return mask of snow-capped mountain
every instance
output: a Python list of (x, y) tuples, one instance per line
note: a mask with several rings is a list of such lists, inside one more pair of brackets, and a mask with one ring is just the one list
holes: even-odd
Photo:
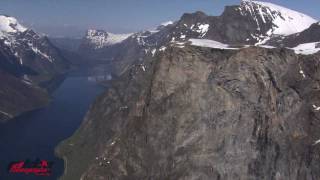
[(47, 37), (38, 34), (32, 30), (20, 24), (16, 18), (4, 15), (0, 15), (0, 53), (2, 58), (0, 58), (0, 71), (8, 73), (15, 76), (16, 78), (20, 78), (23, 82), (29, 81), (27, 82), (36, 85), (42, 82), (49, 80), (58, 74), (65, 72), (68, 68), (69, 64), (66, 59), (62, 56), (57, 48), (51, 44)]
[(27, 28), (20, 24), (16, 18), (3, 15), (0, 15), (0, 77), (1, 81), (0, 90), (3, 93), (0, 93), (0, 122), (6, 120), (10, 119), (24, 112), (38, 108), (48, 103), (49, 97), (47, 92), (54, 81), (58, 77), (63, 73), (67, 71), (69, 64), (56, 47), (51, 44), (47, 37), (38, 34), (32, 30)]
[(293, 34), (298, 33), (310, 27), (312, 24), (318, 21), (307, 15), (278, 5), (266, 2), (247, 0), (242, 0), (240, 5), (237, 9), (242, 16), (248, 16), (252, 18), (255, 22), (257, 27), (257, 32), (251, 35), (258, 41), (258, 44), (262, 44), (269, 40), (272, 36), (277, 35), (283, 35), (285, 36)]
[(88, 46), (95, 49), (99, 49), (104, 47), (120, 43), (126, 39), (133, 34), (115, 34), (101, 30), (95, 30), (91, 29), (89, 30), (88, 30), (84, 39), (83, 42), (82, 46)]
[(313, 18), (304, 14), (275, 4), (257, 1), (246, 0), (242, 0), (240, 5), (231, 6), (227, 6), (221, 16), (208, 16), (202, 12), (188, 13), (184, 14), (179, 21), (174, 22), (170, 21), (164, 24), (166, 28), (160, 28), (159, 32), (150, 34), (149, 36), (139, 36), (138, 40), (141, 44), (154, 47), (155, 44), (158, 48), (170, 42), (184, 42), (191, 38), (202, 39), (208, 39), (213, 40), (227, 44), (242, 45), (248, 45), (263, 44), (275, 37), (282, 36), (287, 36), (301, 32), (309, 28), (313, 24), (318, 21)]
[(265, 2), (246, 0), (242, 0), (240, 5), (239, 10), (242, 15), (249, 15), (253, 17), (257, 24), (258, 28), (271, 21), (272, 25), (269, 34), (284, 35), (288, 35), (300, 32), (310, 27), (311, 23), (312, 24), (318, 21), (313, 18), (300, 12), (299, 12), (277, 5), (271, 3)]
[[(288, 37), (295, 36), (294, 39), (299, 36), (302, 40), (297, 41), (302, 43), (299, 43), (290, 47), (295, 47), (300, 44), (312, 42), (309, 35), (304, 36), (300, 36), (299, 33), (310, 32), (309, 28), (318, 21), (313, 18), (304, 14), (275, 4), (258, 1), (242, 0), (239, 5), (227, 6), (220, 16), (209, 16), (202, 12), (186, 13), (177, 21), (170, 21), (160, 24), (156, 30), (139, 32), (133, 34), (121, 42), (98, 49), (94, 49), (94, 53), (91, 53), (91, 58), (94, 54), (98, 59), (104, 59), (113, 60), (115, 66), (118, 72), (122, 72), (134, 62), (138, 62), (145, 56), (151, 55), (152, 56), (169, 46), (174, 45), (183, 47), (183, 44), (190, 43), (190, 39), (201, 44), (197, 39), (204, 39), (207, 46), (209, 42), (216, 42), (213, 44), (223, 44), (226, 46), (240, 46), (257, 45), (265, 47), (268, 45), (280, 46), (278, 42), (277, 45), (268, 43), (276, 41), (284, 42)], [(105, 41), (105, 32), (92, 31), (88, 37), (92, 37), (97, 36), (93, 44), (97, 45), (93, 47), (101, 47)], [(93, 46), (88, 47), (82, 46), (81, 52), (85, 52)], [(314, 27), (312, 33), (305, 34), (315, 34), (319, 31)], [(123, 52), (123, 48), (131, 49)]]
[[(27, 28), (20, 24), (15, 18), (4, 15), (0, 15), (0, 29), (1, 33), (19, 33), (23, 32), (27, 30)], [(2, 34), (1, 35), (2, 37)]]
[(177, 24), (177, 26), (173, 33), (176, 33), (175, 40), (179, 39), (181, 40), (191, 38), (211, 39), (225, 43), (239, 44), (262, 44), (269, 40), (272, 36), (286, 35), (284, 36), (300, 32), (310, 27), (310, 25), (318, 21), (309, 16), (298, 12), (275, 4), (257, 1), (246, 0), (242, 0), (240, 5), (231, 6), (227, 6), (221, 16), (208, 16), (204, 13), (198, 12), (191, 14), (185, 14)]
[[(7, 54), (11, 54), (14, 58), (1, 59), (2, 64), (10, 64), (10, 66), (15, 68), (11, 68), (11, 73), (13, 72), (12, 69), (15, 69), (15, 74), (22, 76), (30, 74), (39, 74), (37, 75), (46, 74), (50, 76), (55, 74), (66, 70), (68, 66), (67, 62), (61, 55), (58, 49), (54, 46), (50, 42), (47, 37), (38, 34), (31, 29), (29, 29), (20, 24), (16, 18), (4, 15), (0, 15), (0, 46), (2, 49), (2, 53)], [(0, 66), (4, 70), (7, 66)]]

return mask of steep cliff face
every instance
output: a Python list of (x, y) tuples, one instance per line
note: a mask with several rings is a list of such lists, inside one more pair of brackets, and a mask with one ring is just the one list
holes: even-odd
[(100, 96), (92, 106), (79, 130), (70, 138), (62, 143), (56, 151), (66, 162), (66, 170), (62, 179), (131, 179), (213, 179), (217, 180), (224, 179), (266, 179), (285, 180), (320, 179), (319, 145), (316, 141), (320, 139), (319, 109), (320, 104), (319, 87), (319, 54), (310, 56), (301, 56), (288, 49), (266, 49), (253, 47), (236, 50), (224, 50), (196, 47), (187, 45), (183, 48), (168, 47), (165, 51), (136, 64), (120, 77), (106, 93)]
[(0, 123), (5, 122), (19, 115), (23, 112), (30, 111), (44, 106), (49, 103), (49, 96), (48, 92), (41, 88), (36, 86), (31, 85), (28, 81), (21, 81), (20, 79), (5, 72), (0, 71), (0, 80), (1, 84), (0, 89)]

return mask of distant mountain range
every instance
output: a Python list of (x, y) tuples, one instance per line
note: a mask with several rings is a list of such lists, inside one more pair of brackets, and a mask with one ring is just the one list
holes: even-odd
[(171, 44), (179, 44), (190, 43), (189, 39), (208, 39), (232, 46), (246, 46), (250, 45), (261, 46), (269, 46), (293, 48), (299, 44), (320, 41), (318, 33), (319, 24), (317, 20), (309, 16), (293, 10), (273, 4), (259, 1), (243, 0), (239, 5), (227, 6), (224, 11), (220, 16), (209, 16), (201, 12), (197, 12), (183, 15), (180, 20), (173, 22), (172, 21), (164, 23), (153, 30), (146, 31), (129, 34), (114, 34), (101, 30), (89, 30), (83, 39), (79, 46), (79, 54), (90, 59), (95, 59), (113, 62), (114, 70), (114, 74), (121, 74), (135, 62), (147, 55), (152, 55)]

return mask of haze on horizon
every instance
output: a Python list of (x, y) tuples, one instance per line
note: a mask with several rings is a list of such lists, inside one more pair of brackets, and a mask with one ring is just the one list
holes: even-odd
[[(62, 0), (0, 0), (0, 10), (1, 14), (5, 14), (16, 17), (20, 22), (26, 26), (34, 29), (39, 32), (47, 34), (50, 36), (58, 36), (81, 37), (86, 30), (90, 28), (97, 29), (103, 29), (115, 33), (122, 33), (135, 32), (140, 30), (153, 28), (162, 23), (170, 20), (174, 21), (179, 19), (183, 13), (189, 12), (202, 11), (210, 15), (220, 15), (226, 5), (234, 5), (239, 4), (240, 0), (226, 0), (222, 1), (216, 0), (130, 0), (70, 0), (66, 1)], [(320, 13), (317, 8), (320, 7), (320, 1), (316, 0), (308, 0), (304, 1), (294, 0), (263, 0), (284, 6), (288, 8), (302, 12), (315, 18), (320, 20)]]

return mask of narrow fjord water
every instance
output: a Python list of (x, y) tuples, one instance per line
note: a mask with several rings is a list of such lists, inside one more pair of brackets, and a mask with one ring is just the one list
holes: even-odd
[[(50, 105), (42, 109), (27, 113), (19, 117), (4, 124), (0, 124), (0, 180), (56, 180), (63, 172), (63, 160), (57, 158), (54, 154), (54, 149), (58, 144), (58, 143), (72, 135), (81, 123), (91, 103), (92, 103), (96, 96), (103, 92), (104, 88), (98, 85), (94, 82), (90, 82), (87, 77), (78, 77), (68, 76), (58, 89), (52, 94), (53, 98)], [(52, 173), (50, 176), (36, 176), (32, 174), (27, 175), (20, 173), (8, 173), (7, 168), (11, 162), (24, 160), (28, 159), (32, 161), (36, 160), (37, 158), (53, 162)]]

